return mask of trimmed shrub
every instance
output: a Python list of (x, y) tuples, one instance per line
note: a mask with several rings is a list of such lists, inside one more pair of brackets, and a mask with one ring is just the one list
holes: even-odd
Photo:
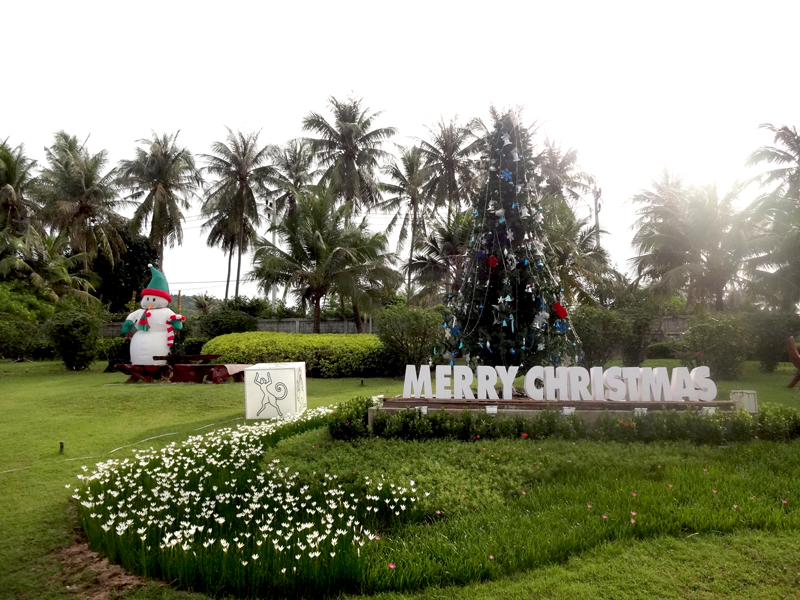
[(368, 419), (368, 409), (374, 405), (374, 401), (369, 397), (357, 397), (345, 403), (340, 403), (330, 416), (328, 425), (330, 434), (333, 439), (351, 441), (360, 438), (365, 437), (369, 435)]
[(386, 374), (395, 359), (389, 360), (389, 355), (377, 336), (366, 334), (353, 335), (331, 334), (296, 334), (269, 332), (248, 332), (221, 336), (211, 340), (203, 346), (201, 354), (222, 354), (217, 362), (224, 363), (305, 362), (307, 375), (311, 377), (331, 378), (336, 377), (379, 376)]
[(614, 310), (584, 305), (573, 310), (570, 316), (573, 327), (580, 340), (583, 353), (582, 361), (587, 367), (602, 366), (614, 357), (615, 351), (621, 347), (630, 335), (630, 326), (622, 317), (618, 311)]
[(2, 315), (3, 319), (0, 319), (0, 357), (15, 360), (28, 357), (32, 354), (34, 345), (39, 340), (39, 327), (35, 324), (23, 318), (10, 315)]
[(130, 339), (122, 337), (117, 338), (102, 338), (97, 340), (97, 357), (102, 360), (106, 360), (109, 362), (104, 372), (114, 372), (114, 368), (116, 364), (125, 364), (130, 362)]
[(98, 335), (104, 321), (87, 311), (77, 310), (64, 310), (53, 315), (44, 325), (45, 331), (68, 370), (83, 370), (89, 367), (97, 355), (97, 345)]
[(438, 309), (426, 309), (396, 305), (386, 308), (379, 312), (375, 319), (375, 324), (380, 339), (387, 351), (394, 359), (392, 363), (393, 367), (391, 374), (395, 375), (403, 372), (406, 365), (427, 365), (433, 356), (433, 349), (438, 345), (442, 345), (444, 340), (443, 317)]
[(201, 331), (205, 337), (212, 338), (228, 334), (235, 333), (257, 331), (258, 321), (256, 317), (240, 311), (223, 309), (202, 316), (197, 319), (197, 322)]
[(675, 342), (671, 341), (662, 342), (651, 344), (646, 348), (645, 355), (647, 359), (671, 359), (676, 358), (677, 347)]
[(678, 345), (678, 354), (682, 365), (692, 368), (706, 364), (710, 369), (711, 378), (719, 380), (732, 380), (737, 378), (741, 372), (741, 364), (748, 356), (752, 331), (743, 315), (732, 313), (705, 313), (694, 318), (682, 340)]
[(654, 328), (659, 318), (657, 308), (645, 302), (642, 307), (632, 307), (623, 309), (619, 312), (623, 320), (627, 323), (626, 336), (621, 346), (624, 366), (641, 366), (646, 356), (646, 350), (653, 340)]
[[(449, 439), (471, 442), (504, 438), (529, 440), (556, 438), (569, 440), (586, 439), (619, 442), (646, 442), (690, 441), (696, 444), (720, 445), (725, 443), (753, 441), (758, 431), (763, 439), (786, 440), (800, 437), (800, 417), (794, 409), (768, 405), (767, 409), (756, 419), (743, 410), (732, 412), (717, 411), (712, 415), (703, 415), (700, 410), (654, 410), (636, 417), (632, 416), (622, 419), (607, 412), (599, 416), (592, 426), (588, 425), (583, 414), (577, 413), (563, 417), (557, 410), (545, 409), (533, 417), (505, 417), (464, 411), (459, 414), (451, 414), (442, 410), (423, 415), (419, 409), (409, 408), (392, 415), (384, 411), (377, 411), (373, 419), (371, 432), (373, 436), (406, 440)], [(353, 439), (367, 435), (362, 427), (358, 426), (358, 435), (337, 439)], [(349, 421), (346, 426), (352, 428), (358, 417), (346, 412)]]
[(786, 339), (791, 336), (797, 336), (800, 331), (800, 320), (795, 313), (782, 313), (760, 312), (748, 315), (748, 319), (755, 334), (755, 342), (750, 359), (759, 361), (761, 370), (767, 372), (773, 372), (781, 361), (787, 361), (786, 349)]
[(772, 441), (787, 441), (797, 437), (800, 432), (800, 417), (795, 409), (786, 406), (769, 403), (766, 403), (759, 408), (759, 412), (757, 420), (756, 433), (760, 439)]
[(193, 355), (202, 354), (203, 346), (210, 340), (207, 338), (198, 338), (191, 337), (187, 338), (183, 338), (184, 342), (184, 354)]

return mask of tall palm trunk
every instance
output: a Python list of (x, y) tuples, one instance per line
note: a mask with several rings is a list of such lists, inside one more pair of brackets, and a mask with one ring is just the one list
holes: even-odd
[(232, 263), (232, 259), (233, 249), (229, 249), (229, 254), (228, 267), (227, 272), (226, 283), (225, 300), (227, 300), (229, 295), (229, 288), (231, 272)]
[(355, 324), (356, 328), (356, 332), (360, 334), (363, 333), (363, 327), (360, 315), (360, 312), (357, 303), (353, 300), (352, 306), (354, 317)]
[(314, 331), (315, 335), (320, 333), (321, 312), (321, 298), (318, 296), (314, 296)]
[(239, 287), (241, 267), (242, 252), (242, 248), (244, 239), (244, 221), (242, 217), (242, 221), (240, 227), (240, 231), (238, 247), (238, 259), (236, 280), (235, 293), (235, 297), (238, 298), (239, 296)]
[(410, 304), (411, 294), (411, 265), (413, 258), (413, 253), (415, 242), (415, 235), (417, 223), (417, 206), (414, 202), (413, 209), (411, 235), (409, 257), (407, 277), (407, 304)]

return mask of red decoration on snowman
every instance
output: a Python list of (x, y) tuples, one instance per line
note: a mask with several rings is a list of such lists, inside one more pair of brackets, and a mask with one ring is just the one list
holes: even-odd
[(122, 328), (122, 333), (130, 335), (130, 331), (135, 328), (131, 342), (131, 364), (141, 365), (166, 364), (165, 360), (155, 360), (153, 356), (160, 356), (167, 355), (174, 342), (176, 332), (182, 330), (185, 317), (175, 313), (166, 306), (172, 301), (165, 275), (149, 264), (152, 276), (147, 288), (142, 290), (141, 309), (135, 311), (128, 316)]

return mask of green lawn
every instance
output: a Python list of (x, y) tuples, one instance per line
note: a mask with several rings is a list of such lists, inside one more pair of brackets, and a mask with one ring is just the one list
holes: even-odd
[[(61, 569), (52, 552), (76, 538), (66, 483), (74, 483), (79, 466), (125, 455), (142, 440), (156, 438), (138, 445), (157, 447), (212, 428), (216, 424), (235, 425), (243, 413), (242, 384), (194, 386), (190, 385), (123, 385), (124, 375), (103, 373), (99, 362), (90, 373), (65, 373), (59, 363), (0, 364), (0, 521), (4, 543), (0, 545), (0, 598), (62, 598), (75, 597), (60, 578), (50, 578)], [(800, 542), (794, 533), (739, 532), (725, 537), (705, 534), (686, 539), (620, 540), (589, 551), (561, 565), (543, 567), (501, 581), (462, 588), (428, 589), (421, 598), (643, 597), (643, 588), (653, 597), (721, 598), (726, 597), (778, 598), (797, 594), (800, 571)], [(755, 389), (761, 402), (774, 401), (800, 409), (800, 392), (784, 388), (795, 368), (783, 364), (775, 374), (762, 374), (749, 362), (740, 382), (717, 382), (722, 400), (731, 389)], [(355, 395), (399, 394), (403, 382), (381, 379), (345, 379), (308, 381), (310, 408), (346, 400)], [(155, 585), (125, 597), (174, 598), (191, 596)], [(59, 441), (65, 441), (65, 455), (58, 454)]]

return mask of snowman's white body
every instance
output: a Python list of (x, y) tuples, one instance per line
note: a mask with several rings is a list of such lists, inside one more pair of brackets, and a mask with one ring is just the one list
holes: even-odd
[[(173, 311), (167, 308), (167, 300), (156, 296), (145, 296), (142, 300), (141, 304), (143, 308), (133, 312), (126, 318), (134, 323), (134, 331), (130, 346), (131, 364), (138, 365), (162, 365), (167, 363), (163, 360), (154, 360), (154, 356), (167, 356), (174, 339), (172, 320), (176, 315)], [(138, 328), (139, 321), (145, 312), (150, 314), (147, 318), (148, 330), (142, 330)]]

